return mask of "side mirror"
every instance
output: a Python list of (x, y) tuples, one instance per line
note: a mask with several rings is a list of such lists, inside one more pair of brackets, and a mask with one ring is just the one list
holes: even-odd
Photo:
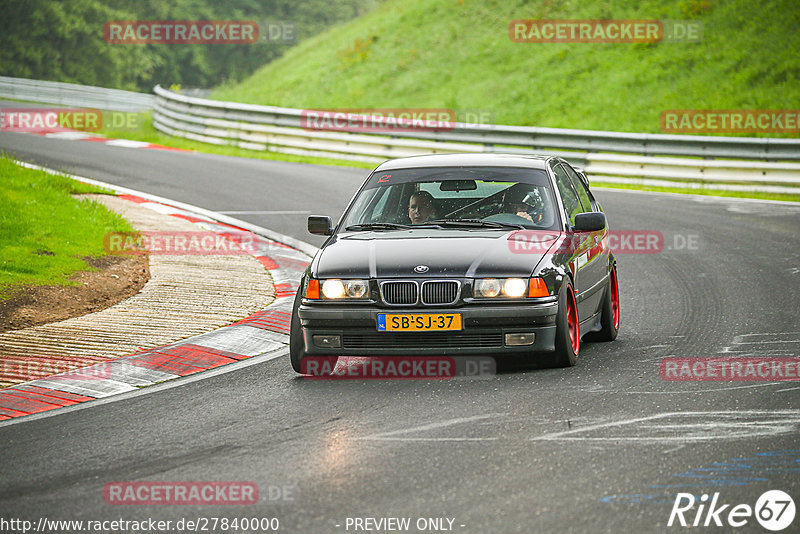
[(587, 176), (585, 172), (582, 168), (576, 167), (572, 167), (579, 176), (584, 183), (588, 186), (589, 185), (589, 181)]
[(603, 212), (592, 212), (590, 213), (581, 213), (576, 215), (573, 230), (580, 232), (587, 232), (600, 231), (604, 229), (606, 225), (606, 218)]
[(323, 235), (333, 235), (333, 226), (331, 218), (327, 216), (322, 216), (312, 215), (308, 217), (307, 227), (310, 234)]

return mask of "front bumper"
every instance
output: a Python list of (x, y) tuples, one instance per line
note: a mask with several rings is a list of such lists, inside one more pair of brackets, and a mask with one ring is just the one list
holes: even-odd
[[(531, 304), (516, 303), (508, 305), (476, 305), (436, 308), (432, 307), (386, 308), (375, 306), (327, 305), (314, 305), (302, 304), (297, 312), (301, 322), (306, 355), (334, 356), (464, 355), (543, 352), (555, 350), (555, 324), (558, 305), (555, 301)], [(381, 332), (377, 330), (377, 313), (461, 313), (463, 329), (459, 331), (427, 332)], [(535, 332), (535, 340), (532, 345), (518, 346), (506, 346), (505, 333)], [(314, 336), (341, 336), (341, 348), (322, 348), (314, 345)]]

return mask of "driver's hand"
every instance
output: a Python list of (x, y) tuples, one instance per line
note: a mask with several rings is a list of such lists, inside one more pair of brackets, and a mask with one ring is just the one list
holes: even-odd
[(515, 214), (518, 216), (524, 218), (531, 222), (533, 222), (533, 220), (530, 214), (524, 211), (520, 211)]

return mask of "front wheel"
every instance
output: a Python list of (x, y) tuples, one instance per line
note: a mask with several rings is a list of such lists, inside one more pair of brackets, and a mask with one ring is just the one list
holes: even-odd
[(576, 299), (570, 282), (566, 281), (562, 284), (559, 294), (559, 302), (556, 323), (556, 334), (555, 351), (552, 356), (551, 363), (553, 367), (569, 367), (575, 365), (580, 347), (580, 335)]
[(302, 360), (305, 355), (303, 336), (298, 311), (301, 301), (301, 296), (302, 286), (298, 291), (294, 303), (292, 311), (291, 320), (289, 340), (289, 351), (291, 363), (293, 370), (298, 373), (302, 373)]
[[(306, 356), (305, 347), (300, 320), (298, 313), (302, 297), (301, 293), (302, 287), (298, 291), (294, 303), (291, 318), (289, 341), (289, 351), (291, 364), (294, 371), (303, 375), (311, 374), (317, 376), (330, 376), (338, 360), (337, 356), (313, 357)], [(314, 360), (310, 366), (308, 360)]]

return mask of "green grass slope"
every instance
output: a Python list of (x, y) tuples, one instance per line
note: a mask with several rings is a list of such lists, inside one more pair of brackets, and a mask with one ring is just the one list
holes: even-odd
[[(389, 0), (370, 14), (331, 29), (300, 44), (240, 84), (217, 89), (212, 96), (217, 99), (303, 108), (361, 107), (443, 107), (452, 109), (488, 111), (493, 123), (552, 127), (660, 133), (659, 112), (671, 109), (800, 109), (800, 4), (795, 0), (679, 0), (671, 3), (654, 0), (610, 0), (601, 2), (542, 0)], [(508, 23), (515, 19), (691, 19), (703, 22), (704, 38), (698, 43), (665, 42), (642, 44), (578, 43), (515, 43), (508, 38)]]
[(19, 285), (75, 285), (68, 277), (78, 270), (95, 270), (82, 258), (91, 257), (96, 258), (106, 256), (104, 238), (107, 232), (130, 232), (134, 229), (119, 215), (110, 211), (98, 202), (73, 198), (73, 194), (105, 192), (100, 188), (81, 183), (62, 176), (18, 166), (10, 157), (0, 154), (0, 301), (11, 297)]

